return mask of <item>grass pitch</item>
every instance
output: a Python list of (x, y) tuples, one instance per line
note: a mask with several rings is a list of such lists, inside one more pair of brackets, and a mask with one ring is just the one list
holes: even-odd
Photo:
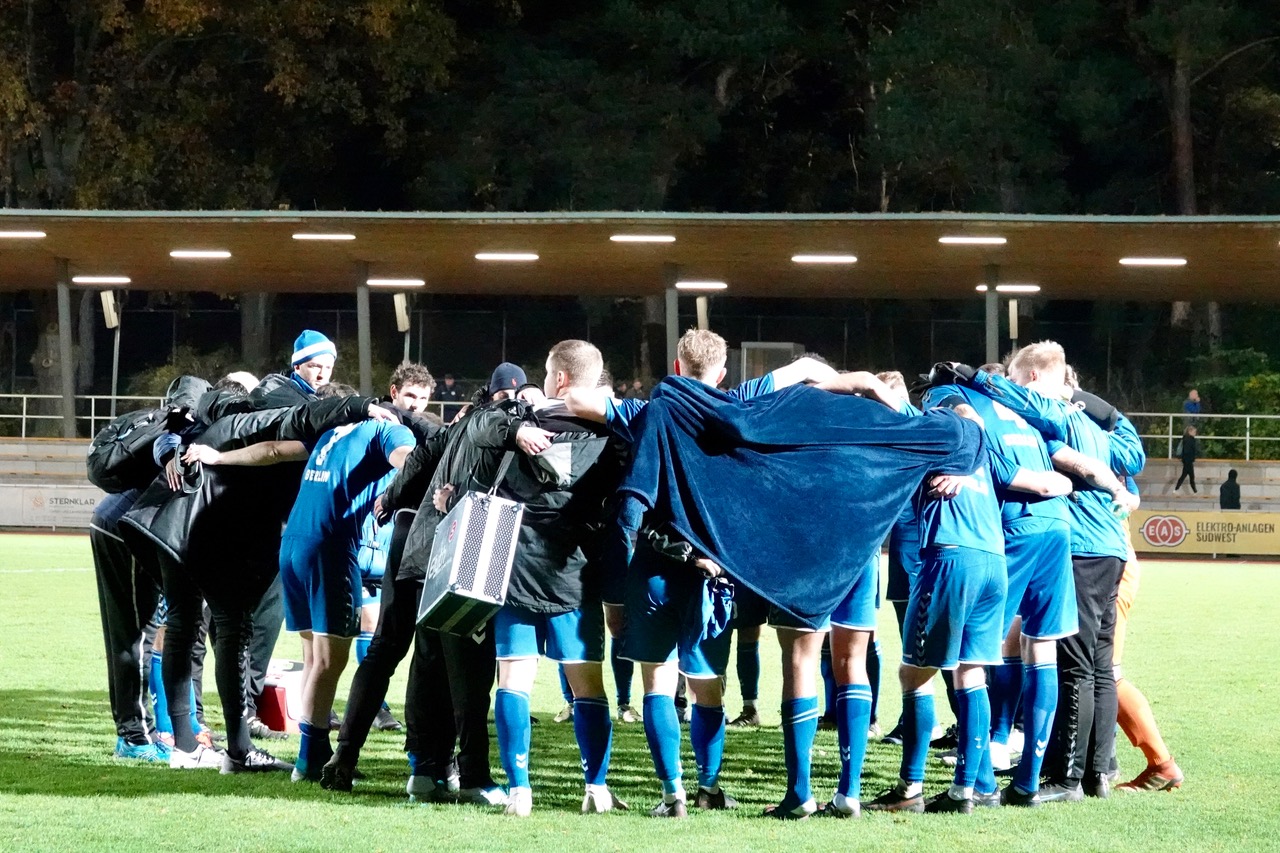
[[(532, 707), (543, 722), (533, 730), (534, 818), (520, 822), (474, 807), (409, 805), (403, 793), (406, 768), (399, 736), (374, 733), (360, 765), (368, 776), (353, 795), (329, 793), (309, 784), (291, 785), (286, 774), (247, 778), (140, 765), (111, 758), (114, 735), (107, 705), (102, 642), (87, 538), (78, 536), (0, 535), (0, 850), (340, 850), (563, 851), (576, 850), (937, 850), (1280, 850), (1280, 811), (1273, 797), (1280, 751), (1275, 650), (1280, 647), (1280, 567), (1224, 563), (1147, 563), (1129, 637), (1124, 669), (1147, 695), (1188, 781), (1181, 791), (1022, 810), (983, 810), (973, 816), (869, 815), (857, 821), (812, 820), (784, 825), (757, 816), (782, 795), (784, 775), (777, 711), (779, 658), (770, 631), (762, 642), (765, 727), (754, 731), (729, 730), (723, 783), (743, 804), (736, 813), (694, 814), (684, 822), (647, 819), (658, 792), (640, 724), (616, 726), (611, 785), (634, 808), (630, 814), (580, 816), (581, 779), (572, 727), (550, 722), (561, 701), (553, 667), (544, 664)], [(881, 612), (885, 674), (880, 719), (891, 723), (900, 708), (893, 675), (898, 653), (892, 611)], [(872, 796), (896, 778), (898, 748), (876, 744), (869, 749), (863, 792)], [(830, 796), (838, 767), (834, 732), (819, 732), (814, 755), (815, 796)], [(1120, 761), (1126, 778), (1140, 770), (1144, 759), (1120, 737)], [(931, 760), (927, 793), (945, 785), (947, 770)], [(392, 705), (402, 696), (407, 663), (392, 684)], [(272, 748), (286, 760), (295, 757), (296, 738)], [(296, 640), (284, 634), (277, 657), (296, 652)], [(736, 686), (731, 674), (729, 712), (737, 714)], [(686, 739), (686, 785), (695, 785)], [(220, 727), (211, 683), (209, 719)]]

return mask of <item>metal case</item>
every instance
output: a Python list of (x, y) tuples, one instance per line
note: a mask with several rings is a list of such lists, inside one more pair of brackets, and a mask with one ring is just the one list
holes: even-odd
[(463, 496), (437, 527), (426, 572), (418, 619), (419, 624), (442, 632), (466, 636), (483, 626), (504, 603), (524, 507), (521, 503), (479, 492), (471, 492)]

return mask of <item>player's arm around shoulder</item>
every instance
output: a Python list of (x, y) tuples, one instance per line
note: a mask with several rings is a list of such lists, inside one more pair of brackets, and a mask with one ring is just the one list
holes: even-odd
[(771, 372), (774, 390), (778, 390), (792, 385), (807, 382), (819, 384), (832, 379), (838, 375), (834, 368), (816, 359), (809, 357), (802, 357), (791, 363)]

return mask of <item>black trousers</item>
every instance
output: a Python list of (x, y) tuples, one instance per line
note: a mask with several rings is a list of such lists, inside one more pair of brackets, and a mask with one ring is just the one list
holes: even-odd
[(1196, 489), (1194, 465), (1194, 460), (1183, 460), (1181, 474), (1175, 486), (1175, 490), (1180, 488), (1185, 480), (1189, 479), (1190, 485), (1193, 492), (1197, 491)]
[(161, 592), (153, 574), (143, 571), (123, 541), (111, 532), (92, 526), (90, 534), (107, 666), (107, 677), (110, 707), (118, 736), (133, 744), (149, 744), (154, 733), (154, 719), (150, 713), (147, 681), (151, 652), (157, 629), (154, 619)]
[(202, 598), (208, 602), (211, 615), (211, 632), (215, 654), (215, 679), (223, 712), (227, 738), (227, 750), (234, 758), (242, 758), (251, 747), (245, 704), (246, 661), (253, 636), (252, 616), (278, 570), (277, 559), (240, 558), (242, 565), (231, 571), (224, 562), (217, 566), (184, 566), (162, 555), (160, 561), (165, 598), (169, 605), (162, 670), (177, 748), (190, 751), (194, 746), (190, 718), (193, 710), (190, 704), (192, 666), (191, 651), (196, 642), (202, 617)]
[(245, 697), (246, 713), (250, 718), (257, 715), (257, 704), (265, 687), (266, 672), (282, 629), (284, 618), (283, 591), (282, 581), (278, 572), (252, 615), (252, 635), (246, 662)]
[(489, 787), (494, 785), (490, 771), (488, 717), (496, 670), (495, 644), (491, 626), (486, 625), (478, 635), (461, 637), (423, 628), (417, 630), (405, 706), (406, 750), (417, 754), (423, 766), (437, 779), (447, 778), (457, 744), (456, 764), (462, 788)]
[(421, 578), (414, 576), (403, 579), (397, 577), (396, 565), (398, 560), (388, 559), (388, 567), (382, 579), (379, 618), (372, 641), (352, 680), (342, 724), (339, 732), (336, 757), (348, 766), (355, 766), (374, 720), (386, 697), (390, 681), (398, 665), (407, 656), (414, 637), (418, 604), (422, 588)]
[(1079, 633), (1058, 641), (1059, 701), (1045, 771), (1054, 782), (1076, 784), (1089, 772), (1107, 772), (1114, 744), (1118, 707), (1113, 665), (1116, 597), (1125, 562), (1115, 557), (1072, 557), (1079, 622)]

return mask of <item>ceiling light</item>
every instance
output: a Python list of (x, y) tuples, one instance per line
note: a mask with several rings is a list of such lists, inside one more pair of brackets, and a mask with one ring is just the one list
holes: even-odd
[(342, 233), (311, 233), (304, 232), (292, 234), (293, 240), (310, 241), (350, 241), (356, 239), (354, 234)]
[(671, 235), (648, 235), (626, 234), (615, 234), (610, 237), (610, 241), (622, 243), (672, 243), (677, 239)]
[(79, 284), (127, 284), (131, 283), (131, 278), (127, 276), (111, 275), (80, 275), (72, 277), (72, 282)]
[(370, 286), (387, 287), (420, 287), (425, 285), (425, 280), (418, 278), (369, 278), (366, 283)]
[(791, 260), (796, 263), (811, 264), (851, 264), (856, 263), (857, 257), (851, 254), (798, 254), (792, 256)]
[(1187, 262), (1186, 258), (1174, 257), (1124, 257), (1119, 260), (1119, 264), (1127, 266), (1155, 266), (1164, 267), (1185, 266)]
[(231, 252), (224, 250), (174, 250), (169, 253), (171, 258), (180, 259), (226, 259), (231, 257)]
[(475, 259), (481, 261), (517, 262), (534, 261), (539, 259), (539, 254), (528, 252), (481, 252), (474, 255)]
[[(1032, 284), (1000, 284), (996, 286), (996, 291), (1000, 293), (1038, 293), (1041, 289), (1040, 285)], [(975, 287), (977, 292), (984, 293), (988, 292), (989, 288), (987, 284), (980, 284)]]
[(682, 290), (722, 290), (727, 289), (727, 283), (722, 281), (706, 280), (685, 280), (676, 282), (675, 287)]
[(42, 231), (28, 231), (15, 230), (11, 231), (0, 231), (0, 239), (38, 239), (46, 237), (46, 233)]
[(1003, 245), (1007, 243), (1006, 238), (997, 236), (944, 236), (939, 239), (939, 243), (946, 245)]

